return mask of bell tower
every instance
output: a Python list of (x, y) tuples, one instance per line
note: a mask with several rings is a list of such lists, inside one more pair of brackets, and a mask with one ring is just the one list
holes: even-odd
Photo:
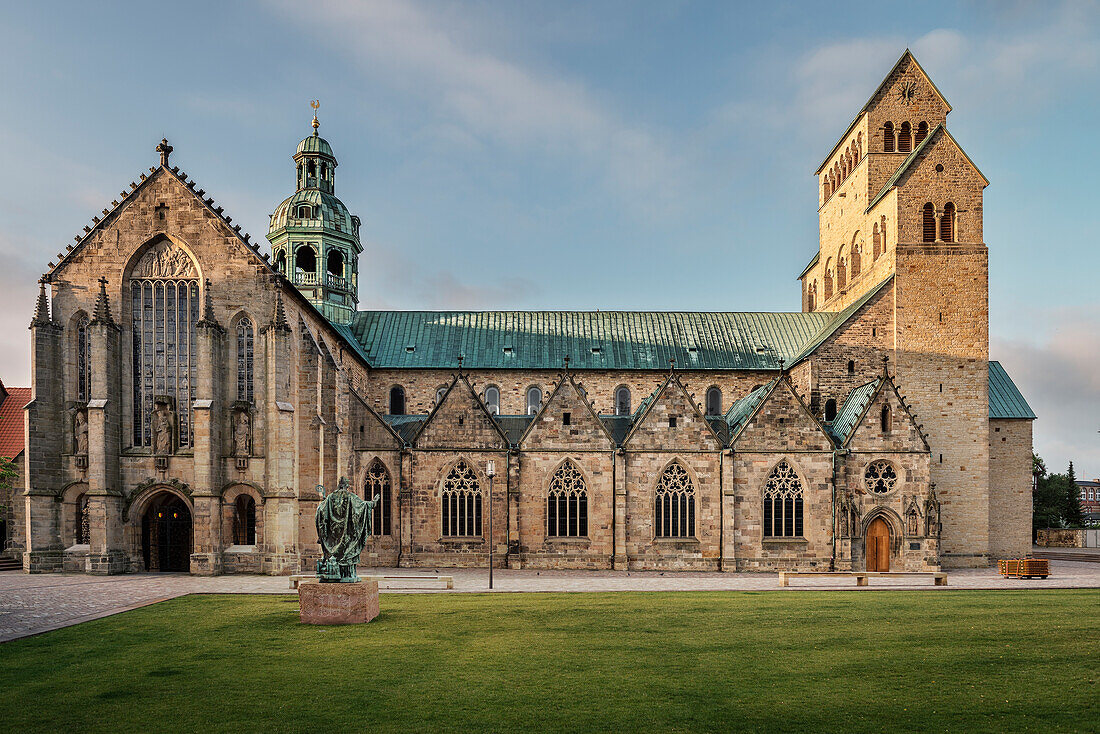
[[(281, 203), (272, 214), (267, 238), (272, 245), (272, 262), (331, 322), (349, 324), (357, 310), (358, 296), (357, 266), (362, 247), (359, 240), (360, 218), (351, 214), (335, 194), (335, 169), (338, 163), (328, 142), (319, 136), (319, 121), (315, 113), (312, 121), (313, 133), (300, 142), (293, 157), (296, 168), (296, 192)], [(319, 103), (315, 100), (312, 105), (316, 113)]]

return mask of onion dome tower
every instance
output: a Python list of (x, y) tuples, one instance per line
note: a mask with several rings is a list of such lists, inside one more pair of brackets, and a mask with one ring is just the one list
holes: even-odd
[[(334, 175), (337, 161), (328, 142), (318, 134), (319, 122), (315, 113), (312, 121), (313, 133), (300, 142), (293, 157), (296, 165), (296, 192), (280, 204), (272, 214), (267, 237), (272, 247), (272, 262), (331, 322), (344, 324), (350, 323), (357, 309), (358, 297), (357, 266), (362, 247), (359, 240), (360, 218), (351, 214), (334, 193)], [(314, 100), (312, 104), (315, 112), (320, 104)]]

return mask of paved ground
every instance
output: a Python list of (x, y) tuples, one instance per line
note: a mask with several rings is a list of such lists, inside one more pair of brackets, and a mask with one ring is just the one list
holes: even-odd
[[(246, 576), (194, 577), (183, 574), (137, 574), (107, 577), (62, 574), (27, 575), (17, 571), (0, 573), (0, 642), (60, 628), (183, 595), (197, 593), (243, 593), (290, 594), (287, 577)], [(777, 574), (666, 573), (652, 572), (496, 570), (494, 592), (550, 592), (728, 590), (780, 590)], [(1001, 589), (1100, 588), (1100, 564), (1086, 562), (1051, 560), (1052, 575), (1046, 580), (1005, 580), (992, 569), (950, 571), (948, 587), (933, 587), (930, 579), (872, 579), (869, 587), (857, 588), (852, 578), (805, 578), (792, 580), (792, 586), (783, 590), (797, 593), (798, 589), (844, 589), (856, 592), (878, 588)], [(441, 591), (439, 583), (411, 580), (382, 583), (383, 591), (446, 593), (488, 592), (486, 569), (438, 569), (439, 573), (454, 576), (454, 592)], [(360, 569), (361, 574), (428, 576), (436, 572), (431, 569)]]

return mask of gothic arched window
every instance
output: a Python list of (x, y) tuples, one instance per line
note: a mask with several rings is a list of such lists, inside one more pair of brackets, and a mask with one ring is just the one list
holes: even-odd
[(538, 411), (541, 405), (542, 396), (542, 392), (540, 388), (536, 386), (530, 386), (526, 392), (526, 415), (535, 415)]
[(706, 397), (706, 414), (710, 416), (714, 416), (722, 414), (722, 394), (720, 388), (713, 386), (707, 390)]
[(237, 321), (236, 332), (237, 368), (237, 400), (254, 403), (254, 328), (250, 318), (243, 317)]
[(547, 507), (547, 535), (557, 537), (586, 537), (588, 533), (588, 501), (586, 484), (582, 474), (572, 461), (567, 460), (553, 475), (548, 488)]
[(256, 502), (250, 495), (242, 493), (236, 499), (234, 503), (233, 528), (233, 544), (238, 545), (256, 545)]
[(673, 537), (686, 538), (693, 537), (695, 533), (695, 489), (692, 481), (685, 468), (677, 462), (673, 462), (664, 471), (658, 481), (655, 493), (655, 508), (654, 521), (656, 537)]
[(85, 402), (90, 399), (90, 381), (91, 373), (90, 342), (88, 330), (89, 320), (87, 316), (82, 315), (77, 322), (76, 329), (77, 375), (77, 401)]
[(499, 415), (500, 411), (500, 389), (494, 386), (486, 387), (484, 398), (484, 402), (489, 413), (495, 415)]
[(892, 429), (892, 419), (891, 410), (889, 405), (884, 405), (881, 411), (880, 418), (880, 428), (883, 433), (889, 433)]
[(372, 461), (367, 470), (364, 482), (364, 498), (371, 501), (376, 496), (380, 497), (379, 504), (374, 508), (372, 534), (376, 536), (391, 536), (391, 526), (392, 522), (391, 513), (391, 485), (390, 474), (382, 462), (377, 458)]
[(478, 536), (482, 535), (482, 495), (478, 478), (472, 468), (464, 460), (460, 460), (448, 473), (444, 481), (441, 495), (442, 505), (442, 535), (451, 537)]
[(405, 415), (406, 409), (405, 390), (399, 385), (392, 387), (389, 394), (389, 414), (394, 415)]
[(191, 406), (195, 398), (197, 371), (196, 323), (199, 319), (199, 292), (197, 270), (189, 255), (165, 237), (150, 246), (131, 270), (129, 284), (132, 353), (133, 409), (133, 445), (146, 447), (153, 446), (153, 427), (154, 397), (167, 396), (175, 406), (175, 445), (181, 447), (193, 446)]
[(787, 461), (783, 460), (771, 471), (765, 483), (763, 495), (763, 537), (803, 537), (803, 487), (801, 481)]
[(615, 392), (615, 414), (619, 416), (631, 415), (631, 394), (628, 386), (619, 386)]

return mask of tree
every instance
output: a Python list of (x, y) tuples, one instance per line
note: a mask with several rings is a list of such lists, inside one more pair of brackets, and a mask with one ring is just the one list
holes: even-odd
[(1080, 498), (1080, 488), (1076, 482), (1076, 477), (1072, 460), (1069, 464), (1064, 485), (1064, 505), (1063, 518), (1068, 525), (1075, 526), (1079, 526), (1083, 524), (1083, 515), (1081, 511)]

